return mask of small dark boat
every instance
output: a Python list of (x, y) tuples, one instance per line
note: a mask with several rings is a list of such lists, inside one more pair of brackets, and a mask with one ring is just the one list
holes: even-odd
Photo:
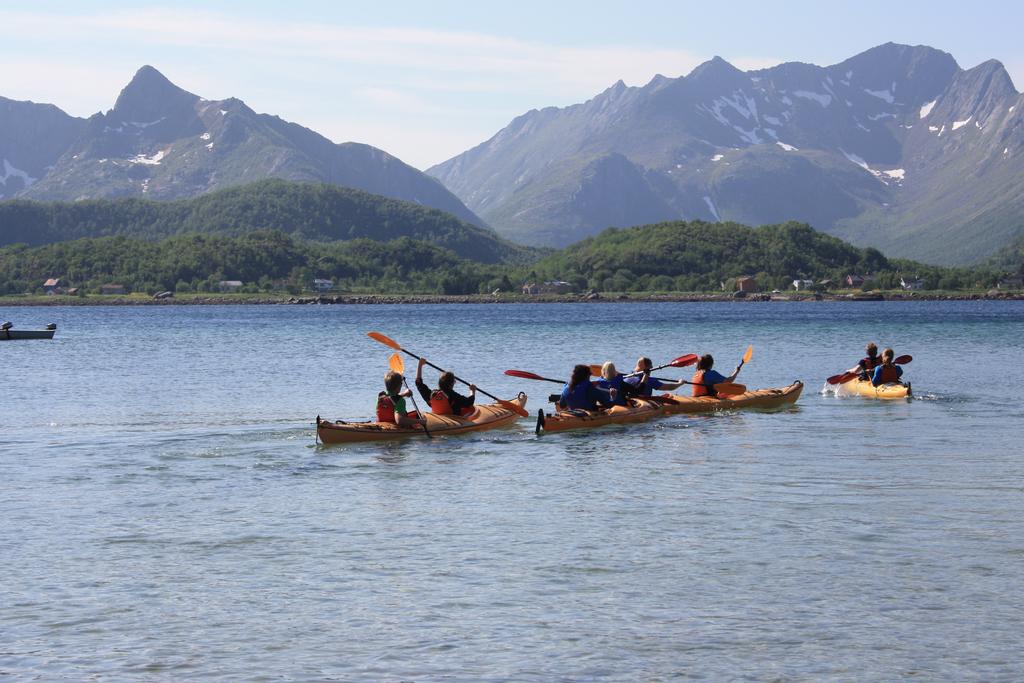
[(52, 323), (47, 325), (45, 330), (16, 330), (12, 329), (12, 323), (8, 322), (4, 322), (0, 327), (0, 341), (7, 340), (36, 339), (52, 339), (56, 330), (56, 324)]

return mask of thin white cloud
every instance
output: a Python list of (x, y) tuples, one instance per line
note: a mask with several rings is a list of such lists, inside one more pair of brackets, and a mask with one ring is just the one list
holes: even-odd
[[(409, 28), (328, 25), (297, 21), (272, 21), (214, 11), (187, 9), (146, 8), (126, 10), (85, 10), (73, 15), (55, 12), (0, 9), (0, 55), (4, 55), (3, 44), (31, 37), (43, 59), (6, 55), (0, 75), (0, 95), (51, 102), (79, 116), (111, 107), (118, 91), (141, 64), (150, 62), (180, 86), (208, 98), (239, 96), (258, 111), (270, 112), (315, 128), (314, 122), (334, 120), (331, 112), (344, 112), (348, 121), (394, 121), (396, 112), (405, 114), (399, 135), (385, 135), (382, 125), (331, 125), (320, 131), (336, 140), (358, 140), (379, 146), (421, 168), (458, 153), (470, 145), (441, 150), (444, 143), (464, 145), (467, 128), (480, 128), (490, 132), (469, 142), (474, 145), (529, 108), (552, 105), (562, 106), (586, 100), (621, 79), (630, 85), (642, 85), (658, 73), (672, 77), (687, 73), (708, 57), (684, 50), (642, 46), (568, 47), (483, 33)], [(734, 62), (746, 68), (778, 62), (739, 56)], [(381, 137), (407, 145), (402, 148), (387, 145)], [(360, 131), (382, 136), (359, 139)], [(480, 117), (468, 127), (469, 113)]]

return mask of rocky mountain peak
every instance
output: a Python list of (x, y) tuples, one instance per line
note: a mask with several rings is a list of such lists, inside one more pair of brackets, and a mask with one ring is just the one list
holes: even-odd
[(182, 109), (191, 109), (199, 97), (175, 85), (154, 67), (147, 65), (139, 69), (131, 80), (121, 91), (115, 103), (113, 113), (128, 121), (152, 121)]

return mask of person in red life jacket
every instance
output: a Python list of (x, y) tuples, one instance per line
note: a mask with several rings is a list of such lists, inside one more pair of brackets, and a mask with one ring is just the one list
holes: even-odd
[(405, 397), (412, 394), (408, 391), (402, 392), (403, 379), (401, 374), (390, 370), (385, 376), (385, 391), (379, 393), (377, 403), (377, 422), (392, 423), (404, 428), (412, 428), (418, 426), (425, 426), (426, 421), (415, 413), (409, 413), (406, 409)]
[(642, 397), (650, 397), (655, 390), (671, 391), (684, 385), (683, 381), (674, 381), (652, 377), (649, 374), (653, 365), (651, 359), (646, 357), (641, 357), (638, 361), (632, 374), (626, 377), (625, 382), (635, 387), (638, 395)]
[(877, 387), (883, 384), (899, 383), (903, 373), (902, 369), (893, 363), (894, 355), (894, 351), (890, 348), (886, 348), (883, 352), (881, 357), (882, 363), (874, 369), (871, 381), (873, 386)]
[(872, 376), (874, 369), (882, 364), (882, 360), (878, 356), (878, 349), (876, 343), (872, 342), (867, 344), (865, 349), (867, 356), (859, 361), (858, 365), (850, 370), (850, 372), (858, 372), (860, 380), (868, 380)]
[(415, 381), (416, 388), (425, 401), (429, 403), (432, 413), (440, 415), (454, 415), (463, 416), (472, 414), (475, 410), (476, 385), (470, 384), (470, 393), (468, 397), (454, 391), (455, 375), (449, 371), (443, 372), (438, 379), (438, 389), (431, 390), (422, 380), (422, 369), (426, 363), (426, 359), (420, 358)]
[(700, 357), (697, 366), (697, 370), (691, 379), (694, 397), (706, 396), (717, 397), (717, 392), (713, 385), (727, 382), (732, 382), (740, 371), (740, 366), (736, 368), (732, 375), (725, 377), (713, 369), (714, 360), (711, 354), (706, 354)]

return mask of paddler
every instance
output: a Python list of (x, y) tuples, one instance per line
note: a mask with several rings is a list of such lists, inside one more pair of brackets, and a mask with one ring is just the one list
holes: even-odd
[[(642, 395), (643, 388), (650, 382), (650, 369), (641, 370), (641, 374), (636, 383), (630, 383), (624, 375), (618, 372), (613, 362), (609, 361), (602, 364), (601, 378), (597, 383), (597, 387), (608, 392), (613, 405), (627, 406), (629, 397)], [(646, 394), (650, 395), (649, 388)]]
[(740, 366), (737, 366), (732, 375), (725, 377), (713, 369), (714, 360), (711, 354), (705, 354), (699, 358), (696, 371), (691, 380), (694, 397), (705, 396), (718, 397), (714, 385), (733, 381), (740, 371)]
[(438, 389), (431, 390), (422, 380), (422, 371), (427, 362), (425, 358), (420, 358), (418, 363), (415, 381), (415, 385), (419, 393), (430, 406), (432, 413), (440, 415), (456, 415), (463, 416), (472, 414), (475, 410), (476, 385), (470, 384), (470, 396), (465, 396), (455, 391), (455, 375), (450, 371), (443, 372), (438, 379)]
[(608, 392), (599, 389), (590, 380), (591, 373), (589, 365), (575, 365), (570, 381), (564, 387), (558, 402), (559, 408), (563, 410), (582, 410), (593, 411), (599, 409), (600, 404), (610, 403)]
[(651, 397), (654, 390), (673, 390), (683, 386), (684, 381), (673, 381), (651, 377), (650, 374), (653, 364), (650, 358), (641, 357), (637, 362), (633, 373), (625, 378), (625, 382), (636, 388), (636, 395), (643, 397)]
[(878, 350), (877, 346), (873, 341), (866, 345), (865, 350), (867, 355), (859, 361), (858, 365), (849, 372), (859, 372), (859, 380), (867, 380), (872, 377), (874, 369), (882, 364), (882, 360), (878, 356)]
[(894, 364), (894, 352), (892, 348), (886, 348), (882, 353), (881, 360), (881, 364), (875, 367), (871, 379), (872, 385), (877, 387), (883, 384), (894, 384), (899, 383), (903, 373), (902, 368)]
[(390, 371), (384, 376), (385, 392), (379, 392), (376, 409), (378, 422), (394, 423), (403, 428), (410, 428), (426, 425), (426, 421), (415, 413), (409, 414), (406, 409), (405, 396), (412, 396), (410, 391), (402, 391), (403, 377), (400, 373)]

